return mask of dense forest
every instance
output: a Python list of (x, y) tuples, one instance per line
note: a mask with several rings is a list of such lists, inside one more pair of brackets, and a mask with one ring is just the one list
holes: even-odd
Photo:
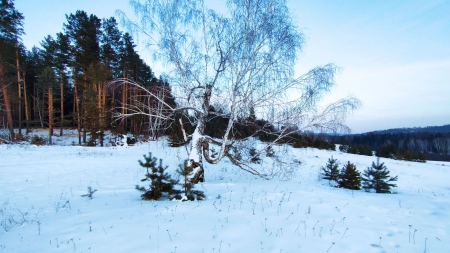
[(67, 20), (62, 27), (62, 31), (53, 36), (49, 35), (42, 39), (41, 44), (30, 49), (25, 48), (21, 41), (24, 16), (15, 8), (12, 0), (1, 1), (0, 20), (0, 81), (2, 91), (0, 97), (0, 127), (8, 130), (10, 140), (20, 139), (24, 132), (36, 127), (49, 128), (49, 145), (55, 128), (59, 130), (59, 135), (64, 135), (64, 128), (77, 128), (80, 134), (79, 144), (103, 145), (103, 132), (108, 129), (118, 133), (129, 132), (136, 134), (146, 133), (156, 137), (160, 132), (162, 122), (152, 122), (148, 117), (136, 116), (115, 120), (114, 113), (128, 114), (127, 107), (121, 107), (122, 104), (134, 104), (143, 103), (157, 109), (159, 101), (152, 101), (122, 81), (119, 86), (112, 84), (111, 80), (131, 80), (139, 83), (156, 94), (164, 94), (165, 102), (173, 105), (175, 101), (171, 94), (170, 85), (160, 78), (156, 78), (152, 70), (142, 59), (136, 51), (132, 36), (119, 30), (115, 18), (101, 19), (94, 15), (81, 11), (66, 15)]

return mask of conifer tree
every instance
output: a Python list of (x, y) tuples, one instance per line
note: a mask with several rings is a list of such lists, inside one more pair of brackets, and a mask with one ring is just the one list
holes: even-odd
[(339, 187), (344, 188), (355, 190), (360, 190), (361, 188), (361, 177), (360, 172), (356, 170), (356, 166), (348, 161), (348, 162), (342, 169), (339, 176)]
[(188, 200), (192, 201), (197, 200), (203, 200), (205, 197), (203, 191), (195, 190), (193, 190), (194, 186), (194, 184), (190, 181), (188, 177), (194, 168), (192, 165), (190, 167), (188, 160), (185, 160), (184, 164), (180, 164), (178, 169), (177, 172), (178, 173), (182, 176), (182, 185), (184, 192), (184, 197), (181, 198), (182, 201)]
[(338, 168), (339, 164), (335, 158), (334, 160), (332, 156), (328, 161), (325, 167), (322, 167), (322, 171), (323, 179), (326, 179), (331, 181), (335, 181), (337, 182), (339, 178), (339, 170)]
[(12, 112), (10, 97), (12, 92), (9, 88), (11, 80), (9, 80), (8, 76), (16, 67), (14, 63), (19, 57), (15, 54), (18, 47), (20, 38), (23, 33), (23, 24), (24, 16), (14, 8), (14, 1), (10, 0), (2, 0), (0, 3), (0, 89), (3, 96), (4, 106), (7, 116), (7, 126), (9, 130), (10, 140), (14, 140), (15, 137), (14, 130)]
[(140, 181), (151, 181), (150, 188), (140, 187), (136, 184), (136, 189), (145, 192), (140, 196), (144, 200), (157, 200), (163, 197), (170, 199), (174, 198), (180, 192), (174, 189), (177, 180), (173, 180), (170, 175), (166, 172), (167, 166), (162, 166), (162, 159), (159, 159), (159, 163), (157, 166), (157, 158), (152, 156), (150, 152), (148, 157), (144, 155), (144, 162), (139, 159), (139, 165), (147, 169), (146, 178)]
[(397, 181), (398, 176), (392, 177), (389, 176), (389, 171), (384, 163), (380, 163), (378, 157), (376, 165), (373, 161), (371, 167), (364, 171), (362, 179), (363, 183), (363, 187), (366, 191), (370, 191), (370, 189), (374, 189), (378, 193), (391, 193), (390, 188), (397, 186), (391, 182)]
[(250, 148), (249, 150), (250, 162), (257, 164), (260, 164), (261, 162), (261, 158), (259, 157), (259, 153), (257, 152), (255, 148)]
[(275, 151), (272, 146), (268, 146), (266, 149), (266, 156), (269, 157), (274, 157), (275, 153)]

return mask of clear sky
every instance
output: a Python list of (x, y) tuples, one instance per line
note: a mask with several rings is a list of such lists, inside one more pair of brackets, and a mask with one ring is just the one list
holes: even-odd
[[(355, 133), (402, 127), (419, 127), (450, 124), (450, 0), (378, 0), (311, 0), (305, 1), (287, 0), (297, 26), (305, 33), (307, 39), (306, 46), (296, 68), (298, 76), (317, 65), (322, 65), (332, 62), (343, 68), (337, 78), (338, 85), (324, 102), (330, 102), (351, 94), (363, 101), (363, 107), (349, 117), (347, 123)], [(25, 17), (23, 42), (28, 49), (42, 41), (44, 37), (61, 31), (66, 20), (65, 14), (74, 13), (79, 9), (102, 18), (114, 17), (116, 8), (124, 10), (130, 17), (134, 15), (126, 0), (15, 0), (16, 7)], [(138, 44), (137, 50), (158, 75), (160, 74), (143, 47)], [(210, 0), (211, 3), (217, 2), (217, 6), (223, 6), (222, 0)]]

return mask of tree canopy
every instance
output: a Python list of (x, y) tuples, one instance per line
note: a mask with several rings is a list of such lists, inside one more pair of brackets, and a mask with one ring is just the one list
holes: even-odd
[[(274, 176), (248, 165), (252, 157), (241, 160), (234, 159), (233, 147), (247, 140), (234, 138), (233, 133), (239, 120), (248, 117), (251, 111), (259, 117), (266, 117), (268, 125), (277, 127), (260, 127), (258, 131), (265, 131), (278, 136), (272, 140), (272, 144), (293, 133), (302, 130), (308, 130), (334, 132), (341, 130), (348, 130), (344, 123), (346, 114), (359, 106), (359, 101), (353, 97), (348, 97), (331, 104), (322, 109), (318, 108), (318, 101), (335, 85), (334, 76), (339, 68), (333, 64), (327, 64), (314, 68), (307, 73), (296, 77), (294, 67), (303, 48), (305, 40), (303, 34), (294, 23), (290, 12), (284, 0), (227, 0), (227, 9), (224, 13), (208, 8), (204, 1), (176, 0), (178, 1), (150, 0), (144, 1), (130, 0), (139, 20), (136, 22), (127, 19), (124, 13), (120, 13), (123, 20), (132, 32), (144, 34), (149, 47), (154, 49), (154, 56), (165, 64), (167, 70), (165, 76), (173, 88), (177, 103), (176, 108), (165, 104), (165, 108), (173, 114), (182, 112), (188, 115), (196, 127), (194, 133), (185, 135), (185, 140), (191, 143), (189, 159), (197, 168), (191, 175), (193, 181), (203, 181), (203, 158), (209, 163), (214, 164), (226, 157), (246, 171), (265, 177)], [(220, 139), (206, 135), (207, 122), (211, 115), (226, 117), (227, 123)], [(213, 158), (209, 156), (209, 144), (219, 147), (218, 155)], [(157, 94), (145, 91), (148, 96), (157, 98)], [(216, 108), (221, 108), (220, 112), (210, 110), (211, 104)], [(166, 115), (165, 119), (170, 120), (172, 115)], [(136, 110), (137, 114), (147, 114)], [(134, 86), (141, 88), (137, 82)]]

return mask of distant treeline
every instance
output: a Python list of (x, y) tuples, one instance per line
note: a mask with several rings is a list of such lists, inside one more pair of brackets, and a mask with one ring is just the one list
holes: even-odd
[(374, 131), (374, 133), (380, 134), (384, 134), (391, 133), (389, 134), (404, 133), (414, 133), (421, 132), (440, 133), (449, 133), (450, 131), (450, 124), (447, 125), (439, 126), (415, 127), (411, 128), (398, 128), (383, 130), (378, 131)]
[[(377, 156), (405, 160), (413, 160), (424, 161), (422, 160), (450, 161), (450, 132), (428, 132), (419, 131), (415, 132), (386, 133), (372, 132), (362, 134), (338, 136), (330, 137), (332, 142), (341, 144), (351, 149), (358, 149), (358, 147), (367, 147), (374, 151)], [(433, 130), (439, 128), (444, 129), (450, 125), (439, 127), (428, 127)]]

